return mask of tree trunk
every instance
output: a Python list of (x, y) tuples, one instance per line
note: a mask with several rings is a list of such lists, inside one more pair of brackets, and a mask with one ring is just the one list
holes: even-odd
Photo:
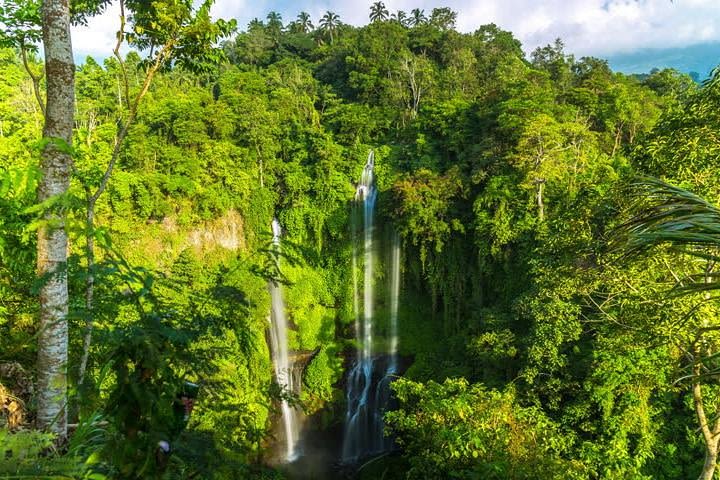
[(541, 222), (545, 221), (544, 220), (545, 214), (545, 208), (543, 194), (544, 196), (544, 183), (545, 183), (544, 179), (537, 179), (537, 192), (536, 196), (538, 211), (538, 217)]
[(705, 460), (702, 472), (698, 478), (700, 480), (712, 480), (717, 463), (718, 451), (720, 444), (720, 419), (716, 420), (714, 425), (711, 426), (706, 414), (703, 397), (702, 386), (698, 380), (701, 376), (702, 370), (701, 349), (697, 344), (694, 346), (693, 359), (693, 373), (696, 379), (692, 385), (692, 390), (693, 400), (700, 429), (705, 446)]
[(86, 249), (87, 263), (85, 299), (86, 305), (86, 320), (81, 359), (78, 371), (78, 387), (83, 386), (89, 356), (89, 352), (92, 340), (92, 336), (94, 321), (94, 315), (93, 306), (95, 278), (94, 273), (95, 265), (94, 234), (95, 200), (90, 196), (88, 203), (86, 221), (87, 234), (86, 239)]
[(714, 472), (716, 468), (718, 452), (718, 446), (717, 441), (710, 444), (706, 445), (706, 450), (705, 461), (701, 475), (698, 478), (698, 480), (712, 480), (714, 476)]
[[(43, 278), (40, 293), (40, 330), (38, 340), (38, 363), (37, 426), (55, 433), (62, 439), (66, 437), (67, 411), (68, 299), (67, 268), (68, 237), (65, 228), (65, 215), (59, 207), (51, 206), (44, 213), (44, 224), (38, 234), (38, 255), (37, 264), (38, 274)], [(68, 0), (45, 0), (42, 7), (47, 94), (46, 115), (43, 136), (46, 141), (42, 154), (41, 168), (43, 176), (38, 189), (38, 201), (42, 202), (66, 193), (69, 186), (72, 159), (69, 151), (74, 120), (74, 65), (70, 32), (70, 13)]]
[(611, 155), (611, 157), (614, 157), (617, 151), (620, 146), (622, 133), (623, 124), (621, 124), (621, 125), (617, 127), (616, 132), (614, 144)]
[(30, 77), (32, 82), (34, 95), (44, 116), (45, 113), (45, 106), (40, 93), (40, 83), (42, 78), (42, 74), (37, 76), (33, 71), (29, 63), (27, 56), (27, 47), (22, 43), (20, 47), (21, 56), (23, 63), (24, 68)]

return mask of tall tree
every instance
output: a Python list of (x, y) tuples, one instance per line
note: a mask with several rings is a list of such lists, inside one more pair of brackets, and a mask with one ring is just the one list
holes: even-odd
[(251, 31), (259, 29), (263, 29), (265, 25), (264, 24), (260, 19), (256, 18), (253, 18), (248, 24), (247, 31)]
[(720, 370), (716, 361), (719, 344), (716, 333), (720, 328), (716, 315), (699, 313), (703, 305), (717, 302), (717, 297), (710, 296), (720, 288), (715, 267), (720, 261), (720, 208), (688, 191), (653, 178), (645, 178), (637, 182), (636, 187), (643, 201), (637, 206), (634, 217), (619, 229), (619, 237), (626, 241), (618, 243), (628, 253), (646, 252), (666, 243), (676, 248), (676, 254), (687, 254), (697, 259), (703, 270), (695, 274), (677, 280), (676, 291), (681, 295), (701, 294), (698, 304), (682, 322), (682, 331), (673, 331), (673, 341), (684, 342), (681, 348), (687, 363), (684, 370), (687, 374), (675, 382), (688, 384), (692, 397), (699, 432), (705, 448), (705, 460), (698, 480), (713, 480), (720, 451), (720, 419), (717, 414), (720, 406), (713, 388)]
[(432, 64), (426, 57), (410, 54), (403, 57), (399, 64), (398, 75), (404, 93), (403, 97), (411, 118), (415, 118), (418, 114), (421, 101), (424, 99), (431, 84), (433, 77)]
[[(68, 191), (72, 166), (71, 149), (74, 120), (74, 64), (69, 26), (71, 22), (85, 24), (88, 17), (102, 12), (109, 0), (88, 0), (71, 3), (59, 1), (48, 2), (7, 0), (0, 8), (0, 22), (6, 27), (0, 34), (0, 45), (14, 47), (19, 50), (27, 73), (32, 80), (34, 95), (45, 117), (41, 166), (43, 177), (38, 186), (38, 201), (44, 219), (38, 232), (37, 259), (37, 270), (41, 280), (40, 297), (40, 321), (38, 337), (38, 375), (37, 424), (39, 428), (51, 430), (62, 440), (66, 436), (67, 404), (68, 312), (67, 261), (68, 240), (65, 224), (64, 196)], [(39, 41), (44, 41), (45, 72), (35, 73), (28, 61), (28, 53), (36, 51)], [(47, 72), (46, 101), (40, 92), (42, 76)]]
[(372, 22), (379, 22), (386, 21), (389, 17), (389, 12), (385, 5), (381, 0), (372, 4), (369, 17)]
[(334, 42), (334, 37), (340, 24), (339, 15), (331, 11), (327, 11), (320, 21), (320, 27), (323, 32), (328, 34), (330, 38), (330, 43), (333, 44)]
[(67, 253), (68, 249), (68, 237), (65, 225), (66, 216), (62, 199), (69, 187), (72, 164), (71, 150), (74, 119), (74, 81), (75, 71), (70, 30), (70, 13), (69, 2), (61, 0), (45, 0), (42, 9), (42, 26), (47, 84), (46, 116), (43, 132), (45, 143), (42, 153), (41, 169), (43, 174), (38, 190), (38, 202), (46, 206), (43, 226), (39, 229), (37, 268), (42, 280), (40, 291), (40, 330), (38, 338), (38, 369), (37, 424), (39, 428), (51, 430), (61, 438), (65, 438), (67, 431), (67, 413), (66, 408), (67, 386), (68, 332), (67, 316), (68, 312)]
[(416, 8), (411, 11), (411, 16), (409, 22), (412, 27), (416, 27), (423, 24), (427, 22), (427, 18), (425, 15), (424, 10)]
[(574, 62), (574, 57), (565, 54), (563, 41), (558, 38), (554, 43), (543, 47), (539, 47), (534, 50), (531, 55), (531, 61), (533, 66), (538, 69), (547, 71), (553, 80), (557, 82), (563, 88), (569, 86), (571, 75), (571, 68)]
[(275, 11), (273, 11), (268, 14), (266, 18), (267, 22), (266, 28), (271, 37), (277, 42), (282, 32), (283, 27), (282, 18), (281, 14)]
[(534, 197), (537, 209), (537, 217), (540, 222), (545, 220), (546, 212), (545, 189), (548, 182), (565, 172), (572, 163), (566, 157), (574, 152), (566, 144), (569, 136), (561, 124), (548, 115), (539, 114), (526, 122), (528, 123), (522, 127), (522, 133), (518, 142), (516, 156), (512, 161), (523, 173), (526, 178), (524, 186), (534, 192)]
[(429, 21), (432, 25), (442, 30), (449, 30), (454, 28), (457, 20), (457, 12), (453, 11), (450, 8), (445, 7), (441, 8), (433, 8)]
[(311, 18), (309, 13), (303, 11), (298, 15), (296, 20), (294, 23), (297, 27), (299, 31), (303, 33), (307, 33), (311, 32), (314, 28)]
[(394, 14), (392, 15), (392, 19), (400, 24), (404, 26), (408, 26), (409, 20), (406, 12), (401, 10), (399, 10)]

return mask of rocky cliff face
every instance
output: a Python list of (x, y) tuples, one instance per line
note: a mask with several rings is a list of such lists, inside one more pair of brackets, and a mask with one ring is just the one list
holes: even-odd
[(237, 211), (233, 210), (229, 210), (220, 218), (207, 222), (200, 226), (188, 232), (186, 239), (187, 246), (202, 251), (212, 250), (218, 248), (233, 251), (240, 251), (246, 248), (244, 225), (243, 219)]
[(247, 250), (246, 232), (244, 220), (237, 210), (230, 210), (216, 218), (193, 226), (178, 225), (174, 216), (168, 216), (158, 222), (149, 222), (136, 228), (124, 235), (127, 239), (122, 249), (127, 258), (133, 262), (144, 265), (148, 263), (156, 267), (160, 267), (174, 260), (179, 253), (190, 248), (199, 258), (203, 258), (214, 252), (220, 253), (224, 252), (231, 253)]

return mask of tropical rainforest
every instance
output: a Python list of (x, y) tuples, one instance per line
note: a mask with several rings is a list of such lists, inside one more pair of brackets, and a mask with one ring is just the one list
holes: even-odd
[[(640, 77), (613, 72), (602, 58), (574, 57), (559, 40), (528, 55), (514, 35), (490, 23), (469, 34), (456, 31), (457, 14), (448, 8), (389, 12), (380, 1), (371, 6), (367, 26), (350, 26), (334, 13), (285, 19), (275, 11), (238, 29), (233, 20), (212, 20), (209, 5), (188, 0), (109, 0), (0, 2), (0, 392), (0, 478), (217, 479), (347, 478), (368, 479), (713, 479), (720, 443), (720, 304), (716, 296), (720, 239), (720, 74), (700, 84), (675, 70), (656, 70)], [(399, 291), (396, 308), (379, 301), (378, 310), (396, 309), (398, 367), (389, 386), (391, 399), (381, 414), (389, 448), (344, 463), (339, 453), (346, 421), (348, 379), (357, 346), (356, 188), (372, 151), (376, 194), (375, 223), (399, 237)], [(118, 46), (104, 58), (73, 63), (67, 28), (107, 9), (118, 12)], [(269, 286), (282, 287), (288, 324), (285, 348), (296, 365), (299, 388), (289, 392), (274, 369), (269, 318), (275, 304)], [(300, 440), (313, 445), (313, 458), (286, 463), (278, 456), (284, 407), (303, 412)], [(271, 229), (274, 217), (282, 228), (282, 252)], [(381, 270), (361, 282), (391, 283)], [(186, 402), (188, 384), (197, 390), (190, 407)]]

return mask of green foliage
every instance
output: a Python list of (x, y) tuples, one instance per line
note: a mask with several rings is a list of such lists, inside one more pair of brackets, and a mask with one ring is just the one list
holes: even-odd
[(452, 218), (451, 201), (462, 194), (462, 185), (457, 170), (451, 171), (441, 177), (428, 170), (422, 169), (399, 181), (393, 187), (397, 205), (393, 215), (400, 219), (399, 226), (399, 231), (402, 236), (411, 240), (416, 245), (420, 245), (421, 259), (423, 263), (431, 246), (435, 253), (441, 253), (444, 243), (453, 231), (460, 232), (464, 230), (463, 225), (457, 219)]
[(41, 14), (40, 10), (41, 6), (41, 2), (37, 1), (24, 1), (6, 0), (0, 7), (0, 21), (3, 25), (3, 29), (0, 32), (0, 48), (12, 47), (37, 51), (36, 43), (41, 39), (40, 21)]
[(479, 385), (470, 386), (465, 380), (447, 380), (442, 384), (431, 382), (421, 384), (399, 379), (392, 386), (401, 404), (399, 410), (387, 414), (388, 426), (407, 453), (411, 467), (407, 475), (411, 478), (587, 478), (582, 463), (566, 459), (575, 441), (536, 408), (523, 408), (515, 403), (515, 396), (512, 390), (502, 392), (487, 390)]
[(53, 434), (31, 431), (23, 431), (12, 433), (0, 428), (0, 441), (3, 447), (3, 454), (0, 458), (0, 477), (5, 478), (68, 479), (102, 480), (108, 478), (97, 470), (100, 461), (99, 446), (102, 442), (103, 431), (95, 425), (96, 417), (91, 417), (90, 421), (79, 424), (77, 431), (67, 448), (67, 452), (60, 452), (57, 448)]
[(317, 409), (337, 400), (337, 397), (341, 396), (342, 392), (334, 388), (334, 386), (340, 378), (340, 374), (342, 363), (338, 357), (338, 353), (337, 349), (325, 347), (321, 347), (306, 368), (303, 377), (303, 400), (306, 405), (306, 411), (311, 414)]
[(10, 167), (6, 169), (0, 166), (0, 295), (4, 300), (0, 306), (0, 331), (7, 342), (0, 355), (0, 362), (21, 359), (25, 363), (33, 359), (35, 348), (33, 342), (35, 333), (34, 316), (37, 307), (30, 301), (36, 280), (34, 266), (35, 262), (34, 239), (29, 233), (28, 227), (33, 218), (27, 213), (27, 209), (34, 201), (39, 175), (37, 169), (30, 167)]
[(130, 20), (131, 32), (126, 34), (127, 40), (131, 46), (141, 50), (151, 49), (154, 55), (146, 59), (147, 64), (172, 61), (187, 70), (198, 73), (208, 72), (224, 57), (223, 50), (213, 47), (219, 40), (230, 35), (236, 27), (235, 20), (226, 21), (221, 19), (213, 22), (210, 17), (210, 10), (213, 0), (206, 0), (196, 7), (189, 0), (148, 2), (136, 0), (125, 0), (125, 4), (131, 13)]
[[(42, 118), (21, 58), (10, 47), (0, 50), (0, 360), (15, 361), (32, 371), (36, 326), (33, 214), (46, 207), (67, 209), (72, 255), (68, 267), (71, 290), (70, 373), (80, 357), (84, 321), (91, 312), (99, 331), (90, 353), (88, 380), (76, 397), (81, 423), (101, 410), (110, 424), (102, 435), (92, 427), (74, 434), (80, 443), (104, 444), (103, 454), (45, 452), (52, 438), (25, 432), (2, 440), (32, 454), (22, 466), (44, 473), (67, 461), (69, 476), (89, 473), (88, 459), (100, 459), (97, 470), (118, 478), (272, 478), (274, 474), (257, 465), (272, 442), (273, 401), (277, 399), (267, 345), (268, 281), (282, 282), (290, 323), (290, 348), (304, 363), (300, 402), (306, 412), (334, 429), (342, 421), (344, 352), (352, 335), (351, 201), (368, 150), (375, 150), (379, 192), (378, 231), (399, 231), (403, 242), (399, 348), (408, 379), (394, 382), (400, 409), (387, 415), (401, 449), (397, 456), (368, 465), (362, 473), (420, 478), (688, 478), (697, 474), (700, 450), (688, 384), (693, 364), (685, 358), (705, 320), (717, 318), (717, 305), (696, 291), (688, 296), (667, 294), (675, 283), (714, 290), (715, 232), (717, 183), (718, 77), (701, 88), (675, 72), (660, 70), (640, 79), (612, 72), (604, 60), (570, 56), (560, 40), (525, 57), (519, 40), (491, 23), (470, 34), (454, 31), (457, 15), (448, 8), (391, 13), (377, 1), (371, 25), (354, 28), (329, 11), (314, 25), (306, 13), (287, 25), (276, 11), (229, 40), (235, 23), (210, 19), (210, 1), (125, 1), (127, 20), (123, 40), (148, 55), (85, 61), (77, 70), (77, 125), (73, 150), (75, 169), (70, 195), (35, 206), (36, 146)], [(100, 184), (127, 111), (153, 61), (160, 67), (122, 144), (112, 180), (96, 205), (96, 232), (88, 232), (79, 200)], [(0, 7), (1, 45), (17, 48), (39, 39), (37, 2), (6, 2)], [(176, 396), (185, 378), (203, 384), (188, 425), (176, 424)], [(84, 307), (85, 259), (82, 246), (90, 234), (98, 243), (93, 312)], [(644, 181), (638, 206), (622, 187), (639, 173), (659, 176), (686, 189), (658, 181)], [(106, 9), (107, 0), (71, 2), (76, 24)], [(619, 257), (606, 244), (624, 228), (635, 255)], [(282, 250), (270, 246), (270, 221), (276, 216), (283, 227)], [(158, 440), (168, 439), (174, 450), (166, 466), (156, 459)], [(710, 416), (716, 413), (716, 386), (703, 382)], [(388, 302), (378, 297), (378, 329), (383, 330)], [(717, 335), (702, 330), (702, 343), (716, 349)], [(701, 366), (716, 373), (718, 357), (707, 355)], [(648, 207), (645, 214), (628, 221), (627, 208)], [(30, 71), (41, 71), (30, 50)], [(378, 292), (388, 280), (378, 273)]]
[[(256, 364), (257, 344), (262, 336), (242, 292), (234, 284), (242, 279), (246, 282), (253, 277), (246, 271), (239, 276), (236, 269), (219, 268), (214, 274), (203, 275), (198, 260), (186, 251), (175, 261), (168, 278), (157, 281), (144, 270), (131, 267), (122, 259), (112, 260), (104, 282), (128, 286), (125, 292), (102, 291), (98, 303), (101, 332), (98, 346), (104, 367), (94, 379), (99, 390), (96, 395), (85, 395), (85, 402), (101, 401), (111, 426), (102, 457), (111, 476), (122, 478), (158, 478), (175, 475), (192, 476), (210, 464), (225, 472), (237, 472), (243, 469), (248, 455), (258, 448), (265, 435), (264, 424), (267, 418), (267, 400), (265, 391), (249, 391), (248, 386), (257, 382), (269, 383), (267, 360)], [(184, 412), (178, 396), (186, 379), (201, 384), (201, 394), (190, 425), (183, 418)], [(160, 441), (168, 441), (174, 453), (170, 460), (162, 460), (158, 445)], [(204, 449), (194, 451), (188, 447), (202, 437), (206, 439)], [(246, 366), (230, 364), (228, 358), (244, 358)], [(222, 469), (218, 455), (227, 460)], [(215, 405), (205, 412), (206, 405)], [(229, 444), (227, 438), (236, 438)]]

